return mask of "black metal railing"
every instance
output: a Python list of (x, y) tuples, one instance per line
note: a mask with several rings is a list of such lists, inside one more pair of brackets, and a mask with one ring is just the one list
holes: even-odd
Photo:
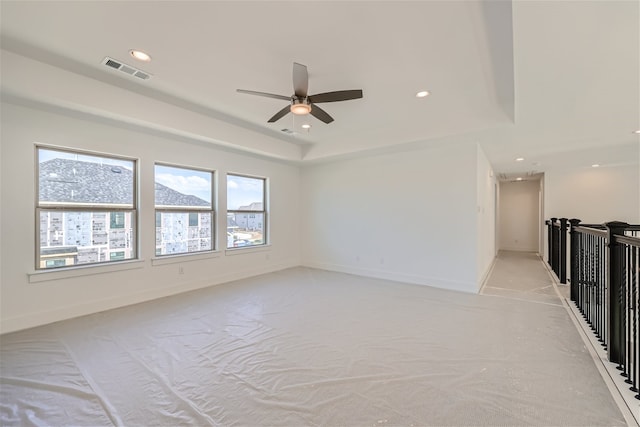
[(606, 278), (606, 260), (607, 231), (588, 227), (571, 226), (571, 254), (570, 258), (572, 267), (570, 280), (571, 284), (571, 297), (600, 342), (605, 346), (607, 341), (607, 318), (606, 313), (608, 284)]
[(566, 247), (567, 238), (568, 222), (567, 218), (552, 218), (545, 222), (548, 229), (548, 259), (547, 261), (559, 279), (561, 283), (566, 284), (566, 267), (567, 263), (566, 258), (567, 245)]
[[(566, 277), (567, 261), (570, 266), (570, 297), (587, 322), (602, 345), (606, 348), (608, 360), (617, 365), (636, 398), (640, 399), (640, 298), (640, 226), (619, 222), (610, 222), (603, 224), (580, 224), (580, 220), (574, 219), (569, 220), (553, 218), (546, 222), (548, 229), (548, 262), (562, 283), (566, 283)], [(566, 246), (567, 234), (565, 226), (567, 220), (569, 224), (570, 248), (570, 257), (566, 260)]]
[(619, 264), (621, 280), (619, 292), (620, 306), (621, 340), (624, 345), (620, 350), (620, 360), (618, 368), (622, 371), (622, 375), (626, 377), (625, 382), (630, 384), (630, 389), (637, 393), (636, 397), (640, 400), (640, 340), (639, 329), (640, 313), (639, 306), (640, 300), (639, 296), (640, 256), (640, 240), (637, 235), (634, 229), (625, 236), (615, 235), (613, 240), (617, 256), (620, 260)]

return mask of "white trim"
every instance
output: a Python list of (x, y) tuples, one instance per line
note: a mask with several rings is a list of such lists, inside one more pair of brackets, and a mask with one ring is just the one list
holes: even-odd
[(198, 261), (203, 260), (216, 258), (220, 257), (220, 251), (209, 251), (205, 252), (184, 253), (160, 256), (151, 258), (151, 265), (155, 266), (179, 263)]
[(233, 256), (237, 255), (271, 251), (271, 244), (261, 244), (263, 245), (250, 246), (246, 246), (234, 248), (229, 248), (225, 249), (225, 256)]
[(60, 308), (44, 312), (33, 313), (21, 316), (5, 319), (0, 322), (0, 334), (8, 333), (33, 327), (113, 309), (162, 298), (216, 285), (300, 266), (299, 259), (295, 258), (257, 268), (242, 271), (238, 271), (188, 283), (179, 283), (175, 285), (159, 289), (153, 289), (133, 294), (121, 295), (111, 298), (103, 299)]
[(497, 256), (494, 256), (494, 257), (489, 267), (485, 272), (481, 280), (480, 281), (480, 286), (478, 292), (478, 294), (483, 294), (484, 289), (495, 267), (497, 260)]
[(305, 262), (302, 266), (313, 268), (350, 274), (367, 277), (387, 280), (411, 284), (430, 286), (432, 287), (468, 293), (477, 293), (477, 283), (472, 282), (454, 281), (446, 279), (431, 277), (412, 275), (388, 271), (358, 268), (345, 265), (315, 262)]
[(35, 283), (91, 275), (115, 272), (143, 268), (145, 263), (144, 259), (138, 260), (128, 260), (113, 262), (105, 264), (78, 265), (70, 267), (45, 270), (38, 270), (27, 273), (29, 283)]
[(620, 373), (607, 358), (607, 353), (597, 340), (592, 330), (586, 323), (581, 314), (572, 302), (563, 297), (564, 306), (568, 313), (592, 358), (597, 369), (626, 421), (628, 426), (640, 426), (640, 405), (633, 395)]
[(559, 280), (546, 261), (541, 258), (540, 259), (551, 279), (553, 287), (562, 304), (570, 318), (582, 340), (604, 382), (609, 390), (613, 399), (620, 410), (628, 426), (633, 426), (640, 427), (640, 407), (637, 401), (633, 397), (626, 384), (608, 359), (607, 354), (596, 338), (593, 332), (573, 302), (562, 295), (557, 287), (561, 285)]

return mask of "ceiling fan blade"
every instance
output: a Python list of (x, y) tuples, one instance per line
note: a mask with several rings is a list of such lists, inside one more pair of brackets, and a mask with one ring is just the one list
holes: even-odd
[(337, 91), (329, 92), (313, 95), (308, 97), (309, 101), (313, 103), (319, 103), (330, 102), (343, 101), (362, 98), (363, 96), (363, 90), (343, 90), (341, 91)]
[(321, 121), (327, 124), (328, 124), (335, 120), (325, 111), (316, 105), (312, 105), (310, 113), (312, 115)]
[(272, 117), (268, 120), (268, 123), (272, 123), (275, 122), (283, 117), (290, 112), (290, 105), (288, 105), (282, 109), (278, 112)]
[(302, 98), (306, 98), (308, 91), (308, 76), (307, 67), (304, 65), (293, 62), (293, 84), (295, 96)]
[(291, 101), (291, 97), (280, 95), (262, 92), (254, 91), (249, 90), (237, 89), (237, 92), (247, 94), (260, 96), (278, 99), (282, 100)]

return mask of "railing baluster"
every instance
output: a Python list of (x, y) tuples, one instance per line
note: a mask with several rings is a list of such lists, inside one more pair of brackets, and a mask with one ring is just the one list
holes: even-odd
[(577, 302), (578, 298), (579, 266), (580, 262), (579, 258), (580, 250), (580, 233), (574, 228), (580, 223), (580, 219), (571, 219), (570, 221), (570, 297), (571, 301)]
[(608, 359), (612, 362), (617, 363), (624, 368), (624, 313), (626, 309), (626, 301), (623, 294), (624, 288), (622, 280), (624, 261), (624, 257), (620, 252), (621, 246), (615, 238), (615, 235), (624, 235), (624, 230), (629, 224), (618, 222), (610, 222), (605, 224), (608, 230), (607, 240), (608, 242), (608, 293), (607, 297), (609, 303), (608, 322)]
[[(625, 245), (626, 259), (625, 277), (627, 300), (627, 307), (628, 307), (626, 319), (627, 327), (627, 339), (626, 344), (627, 348), (628, 376), (627, 380), (631, 385), (630, 389), (635, 392), (639, 392), (639, 373), (638, 375), (640, 361), (638, 359), (638, 290), (637, 286), (638, 256), (638, 252), (640, 248)], [(640, 393), (636, 396), (640, 398)]]
[(552, 246), (551, 244), (552, 252), (552, 269), (557, 276), (559, 276), (559, 257), (560, 253), (559, 236), (559, 223), (557, 223), (558, 218), (551, 218), (552, 227)]
[(568, 218), (560, 218), (559, 235), (559, 261), (558, 270), (557, 274), (562, 284), (566, 284), (566, 270), (567, 262), (566, 255), (567, 247), (566, 243), (568, 226)]
[(625, 299), (625, 304), (627, 308), (624, 313), (625, 333), (624, 339), (625, 345), (625, 365), (624, 373), (628, 379), (624, 380), (627, 384), (631, 384), (631, 391), (638, 391), (635, 387), (635, 374), (634, 370), (635, 358), (634, 349), (632, 345), (633, 339), (633, 323), (632, 319), (634, 306), (633, 296), (631, 282), (631, 270), (634, 264), (634, 254), (632, 248), (626, 245), (621, 247), (624, 252), (624, 256), (626, 260), (624, 269)]
[(632, 307), (631, 316), (633, 323), (633, 335), (631, 336), (633, 340), (631, 345), (633, 348), (633, 365), (635, 368), (636, 375), (635, 386), (637, 394), (636, 395), (636, 399), (640, 399), (640, 332), (638, 328), (640, 320), (640, 245), (632, 248), (634, 255), (631, 274), (631, 285), (633, 305)]
[(547, 226), (547, 262), (549, 266), (552, 266), (552, 220), (548, 220), (544, 222)]

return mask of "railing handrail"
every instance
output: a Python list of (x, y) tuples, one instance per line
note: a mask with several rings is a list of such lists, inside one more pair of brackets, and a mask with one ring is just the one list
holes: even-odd
[(548, 263), (560, 279), (560, 283), (565, 283), (567, 263), (565, 252), (569, 238), (571, 272), (570, 283), (570, 297), (598, 339), (607, 348), (607, 358), (611, 363), (616, 363), (631, 391), (638, 394), (634, 396), (640, 400), (640, 352), (638, 327), (640, 318), (640, 276), (640, 225), (616, 221), (612, 221), (601, 224), (584, 224), (578, 219), (569, 219), (570, 227), (566, 228), (567, 219), (552, 218), (547, 222), (549, 258)]
[(584, 227), (596, 229), (605, 229), (607, 228), (605, 224), (594, 224), (580, 223), (579, 225), (580, 227)]
[(608, 235), (606, 228), (602, 229), (598, 228), (594, 228), (589, 225), (583, 226), (585, 225), (581, 225), (573, 228), (576, 231), (587, 234), (604, 237), (606, 238)]
[(618, 243), (626, 244), (631, 246), (640, 247), (640, 238), (636, 237), (615, 234), (614, 237), (615, 241)]

